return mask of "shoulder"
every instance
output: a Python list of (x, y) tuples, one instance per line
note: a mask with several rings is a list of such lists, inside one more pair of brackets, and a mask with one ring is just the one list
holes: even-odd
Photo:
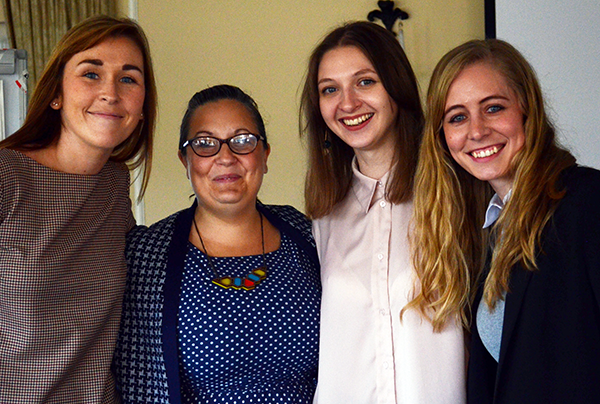
[(101, 172), (105, 177), (114, 178), (118, 181), (123, 181), (129, 184), (130, 180), (130, 174), (129, 167), (124, 163), (116, 162), (109, 160)]
[(552, 228), (573, 234), (585, 233), (596, 227), (600, 227), (600, 209), (598, 209), (600, 202), (600, 171), (592, 168), (579, 166), (574, 166), (563, 171), (561, 175), (559, 186), (559, 190), (564, 191), (564, 195), (559, 201), (552, 219), (553, 224)]
[[(263, 213), (269, 213), (288, 225), (289, 225), (298, 231), (308, 240), (312, 240), (312, 225), (310, 220), (302, 213), (294, 207), (287, 205), (264, 205), (260, 204), (259, 206), (263, 208)], [(277, 227), (277, 223), (273, 224)]]
[(593, 168), (581, 166), (575, 166), (563, 171), (561, 178), (561, 182), (566, 192), (563, 200), (560, 204), (576, 205), (582, 208), (586, 206), (595, 207), (600, 203), (600, 171)]
[(172, 237), (177, 220), (188, 209), (184, 209), (169, 216), (149, 226), (137, 226), (131, 230), (127, 236), (127, 240), (128, 250), (133, 250), (143, 248), (149, 244), (168, 243)]
[(580, 190), (579, 189), (600, 184), (600, 171), (591, 167), (581, 166), (574, 166), (565, 170), (562, 175), (562, 180), (568, 192)]
[(29, 158), (20, 152), (5, 148), (0, 150), (0, 205), (2, 205), (2, 221), (8, 205), (14, 206), (21, 197), (21, 190), (24, 185), (27, 188), (36, 185), (39, 180), (37, 175), (34, 172), (34, 162)]
[(319, 263), (315, 240), (312, 233), (312, 223), (304, 214), (291, 206), (285, 205), (264, 205), (258, 201), (257, 209), (264, 214), (269, 221), (283, 233), (289, 236), (292, 241), (308, 256), (315, 268), (319, 269)]
[(18, 171), (20, 167), (27, 169), (27, 164), (30, 159), (22, 153), (14, 150), (5, 148), (0, 150), (0, 172), (4, 173), (8, 170), (13, 171)]

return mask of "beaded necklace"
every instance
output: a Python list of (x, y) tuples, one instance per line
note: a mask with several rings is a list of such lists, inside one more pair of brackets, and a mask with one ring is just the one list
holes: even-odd
[(226, 276), (222, 277), (218, 274), (201, 236), (194, 216), (193, 221), (195, 229), (197, 233), (203, 249), (207, 257), (208, 262), (215, 276), (215, 278), (211, 282), (223, 288), (227, 289), (231, 288), (237, 290), (241, 289), (246, 290), (252, 290), (262, 281), (267, 277), (267, 266), (265, 254), (264, 236), (263, 217), (262, 213), (259, 210), (261, 229), (263, 266), (260, 267), (253, 270), (244, 278)]

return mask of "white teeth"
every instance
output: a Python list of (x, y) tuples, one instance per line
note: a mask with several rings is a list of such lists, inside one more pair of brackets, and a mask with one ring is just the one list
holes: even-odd
[(367, 120), (373, 116), (373, 113), (369, 113), (371, 114), (366, 114), (356, 118), (352, 119), (344, 119), (342, 120), (345, 125), (350, 126), (355, 126), (359, 125)]
[(475, 158), (482, 158), (490, 156), (497, 153), (499, 149), (497, 149), (499, 148), (495, 146), (491, 148), (484, 151), (475, 151), (471, 153)]

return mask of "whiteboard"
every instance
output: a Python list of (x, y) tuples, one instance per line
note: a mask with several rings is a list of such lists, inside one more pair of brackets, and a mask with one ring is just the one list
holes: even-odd
[(535, 69), (542, 86), (547, 106), (547, 111), (556, 126), (560, 141), (576, 156), (580, 164), (600, 168), (600, 0), (494, 0), (487, 0), (486, 5), (486, 34), (493, 37), (493, 27), (490, 25), (495, 24), (495, 37), (507, 41), (519, 49)]

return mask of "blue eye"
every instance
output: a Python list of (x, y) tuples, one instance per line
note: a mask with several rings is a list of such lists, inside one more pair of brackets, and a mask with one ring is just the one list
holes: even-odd
[(338, 90), (333, 87), (326, 87), (321, 90), (321, 92), (324, 96), (325, 95), (331, 94), (337, 91)]
[(459, 123), (465, 120), (466, 119), (465, 115), (459, 114), (454, 116), (453, 116), (449, 119), (449, 123)]
[(121, 82), (128, 84), (133, 84), (137, 82), (133, 79), (134, 78), (129, 77), (123, 77), (121, 80)]
[(371, 79), (364, 79), (359, 82), (360, 87), (361, 86), (367, 86), (375, 83), (375, 80)]
[(504, 107), (499, 105), (492, 105), (494, 106), (490, 106), (487, 110), (488, 112), (493, 113), (498, 112), (504, 109)]
[(92, 72), (88, 72), (84, 74), (84, 77), (91, 79), (95, 79), (99, 78), (98, 74)]

